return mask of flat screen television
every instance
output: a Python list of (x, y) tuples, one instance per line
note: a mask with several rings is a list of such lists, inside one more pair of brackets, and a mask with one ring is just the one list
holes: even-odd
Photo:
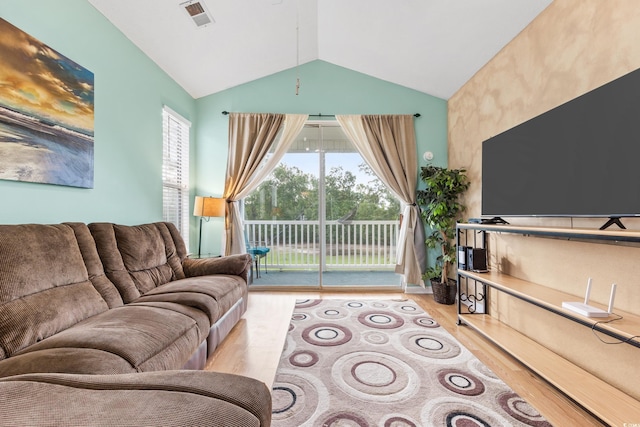
[(482, 218), (520, 216), (561, 217), (600, 217), (615, 218), (640, 216), (640, 70), (636, 70), (485, 141), (482, 146)]

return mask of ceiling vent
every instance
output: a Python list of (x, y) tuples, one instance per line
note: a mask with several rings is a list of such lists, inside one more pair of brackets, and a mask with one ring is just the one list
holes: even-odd
[(215, 22), (208, 11), (203, 1), (191, 0), (180, 4), (193, 21), (197, 27), (203, 27)]

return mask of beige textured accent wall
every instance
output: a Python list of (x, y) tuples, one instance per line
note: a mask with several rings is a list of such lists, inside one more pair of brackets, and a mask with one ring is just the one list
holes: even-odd
[[(449, 167), (466, 168), (472, 185), (465, 198), (467, 217), (479, 217), (481, 197), (481, 149), (483, 141), (640, 67), (640, 2), (636, 0), (556, 0), (448, 101)], [(610, 283), (617, 282), (618, 288), (616, 308), (640, 314), (640, 247), (602, 245), (528, 237), (495, 238), (492, 242), (491, 267), (518, 277), (577, 295), (583, 294), (588, 276), (594, 278), (593, 299), (600, 302), (607, 303)], [(632, 395), (640, 400), (640, 384), (632, 384), (628, 379), (632, 372), (637, 378), (640, 349), (624, 344), (608, 346), (599, 342), (588, 329), (555, 315), (542, 313), (539, 309), (502, 297), (493, 299), (492, 314), (546, 346)], [(506, 218), (510, 223), (552, 226), (597, 228), (605, 222), (601, 219), (542, 219)], [(640, 219), (625, 219), (626, 228), (640, 230)]]

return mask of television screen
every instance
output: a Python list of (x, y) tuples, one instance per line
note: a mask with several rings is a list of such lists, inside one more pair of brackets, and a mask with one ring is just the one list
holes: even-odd
[(611, 217), (640, 216), (640, 69), (626, 75), (483, 142), (482, 151), (482, 215), (486, 217), (521, 216), (556, 216)]

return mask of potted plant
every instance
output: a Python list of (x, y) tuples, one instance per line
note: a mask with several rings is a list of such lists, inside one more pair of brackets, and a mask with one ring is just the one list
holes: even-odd
[(455, 301), (456, 287), (456, 280), (448, 278), (452, 267), (456, 261), (456, 247), (455, 243), (456, 221), (459, 215), (465, 208), (459, 201), (459, 196), (467, 190), (469, 185), (465, 169), (450, 169), (429, 165), (421, 168), (421, 179), (426, 185), (426, 189), (417, 191), (417, 200), (422, 208), (422, 215), (427, 225), (431, 227), (432, 233), (426, 238), (426, 243), (429, 248), (439, 248), (440, 254), (436, 260), (435, 266), (428, 268), (423, 278), (431, 282), (436, 302), (452, 305)]

